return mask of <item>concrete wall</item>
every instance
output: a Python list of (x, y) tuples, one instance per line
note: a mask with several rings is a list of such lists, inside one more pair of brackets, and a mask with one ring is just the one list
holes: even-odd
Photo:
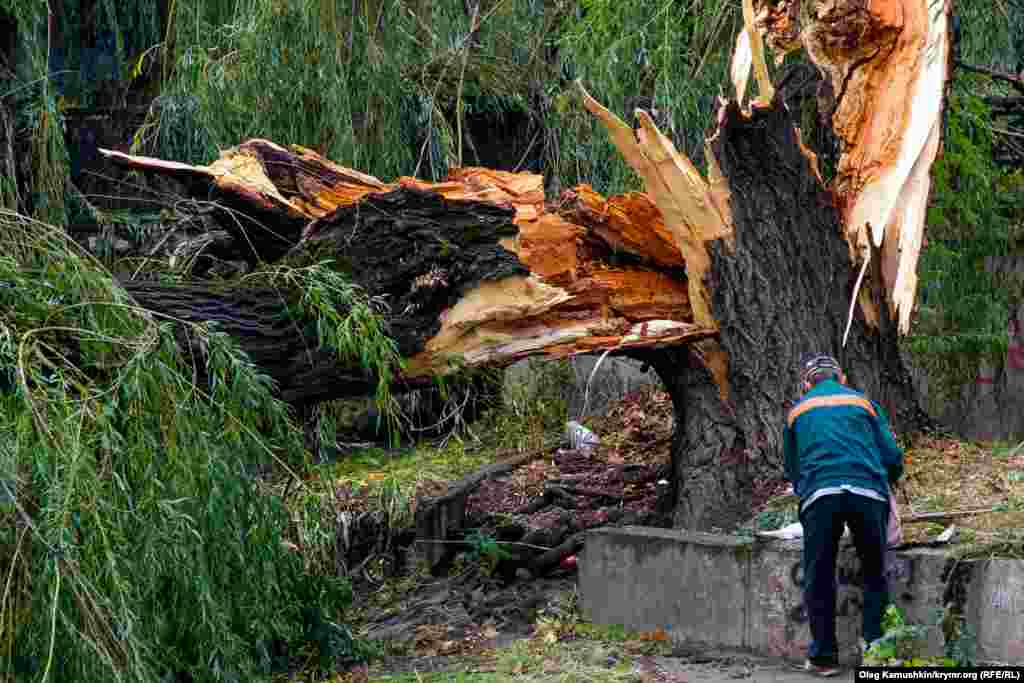
[[(675, 643), (685, 649), (709, 647), (750, 651), (764, 655), (796, 659), (804, 658), (809, 639), (807, 616), (802, 604), (800, 542), (745, 540), (735, 537), (636, 527), (599, 529), (588, 533), (580, 565), (579, 587), (584, 614), (597, 624), (619, 624), (633, 630), (666, 629)], [(939, 550), (919, 549), (893, 553), (889, 563), (890, 595), (911, 623), (935, 625), (947, 599), (959, 605), (978, 636), (978, 661), (1024, 663), (1024, 563), (1013, 561), (956, 563)], [(841, 661), (848, 665), (858, 663), (863, 593), (854, 549), (843, 545), (838, 572), (837, 623)], [(942, 655), (945, 641), (940, 627), (929, 629), (928, 654)], [(947, 590), (950, 576), (956, 590)]]
[[(1012, 302), (1007, 317), (1009, 343), (1006, 358), (999, 364), (981, 367), (974, 381), (964, 386), (955, 400), (941, 406), (925, 404), (934, 417), (969, 439), (1024, 441), (1024, 366), (1024, 302)], [(995, 272), (1023, 274), (1024, 270), (1024, 257), (993, 257), (986, 259), (986, 269)], [(919, 392), (924, 397), (928, 397), (928, 376), (924, 371), (912, 368), (911, 372)]]
[(968, 619), (976, 629), (979, 651), (992, 660), (1011, 662), (1017, 664), (1024, 663), (1024, 562), (1009, 560), (994, 560), (975, 564), (975, 572), (967, 592), (967, 611)]

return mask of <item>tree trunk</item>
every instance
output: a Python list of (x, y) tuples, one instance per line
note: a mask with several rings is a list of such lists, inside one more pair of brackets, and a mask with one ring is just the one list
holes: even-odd
[(880, 331), (873, 330), (859, 316), (844, 350), (841, 340), (855, 274), (838, 214), (799, 147), (790, 113), (777, 101), (771, 108), (755, 110), (748, 119), (734, 104), (727, 108), (712, 150), (731, 189), (731, 204), (736, 236), (733, 250), (719, 242), (711, 245), (712, 259), (709, 274), (713, 314), (720, 324), (718, 342), (729, 358), (729, 399), (720, 401), (718, 387), (700, 355), (713, 355), (712, 342), (694, 344), (684, 353), (677, 350), (651, 352), (645, 356), (665, 383), (674, 401), (677, 423), (672, 455), (676, 486), (675, 526), (696, 529), (730, 529), (750, 518), (751, 501), (782, 477), (781, 438), (786, 413), (799, 395), (796, 369), (799, 357), (810, 350), (831, 353), (841, 361), (852, 385), (866, 392), (888, 409), (899, 429), (914, 430), (928, 424), (897, 348), (896, 327), (883, 307)]
[[(584, 95), (588, 108), (603, 121), (616, 145), (652, 193), (687, 262), (695, 321), (720, 333), (689, 344), (685, 356), (676, 351), (644, 353), (669, 388), (677, 412), (672, 466), (675, 476), (675, 526), (693, 529), (729, 529), (750, 518), (751, 503), (782, 479), (781, 439), (786, 412), (798, 394), (796, 361), (809, 351), (831, 353), (840, 360), (852, 384), (885, 406), (897, 431), (929, 427), (899, 352), (898, 335), (909, 327), (929, 184), (928, 172), (937, 151), (944, 91), (949, 67), (948, 3), (930, 8), (920, 0), (878, 2), (778, 3), (744, 0), (745, 32), (738, 41), (732, 72), (738, 98), (722, 104), (707, 145), (709, 168), (707, 181), (667, 142), (644, 112), (637, 112), (641, 127), (634, 138), (623, 123)], [(804, 47), (824, 77), (816, 95), (829, 111), (825, 134), (801, 135), (799, 91), (790, 77), (774, 89), (762, 53), (764, 38), (781, 53)], [(759, 94), (748, 109), (741, 108), (750, 70), (755, 72)], [(835, 177), (825, 184), (819, 163), (831, 156), (839, 140)]]
[[(259, 218), (260, 231), (237, 220), (226, 224), (253, 263), (282, 258), (297, 265), (330, 256), (370, 297), (388, 301), (387, 330), (407, 362), (398, 383), (411, 386), (464, 365), (502, 365), (529, 355), (562, 356), (600, 351), (633, 355), (651, 363), (666, 384), (676, 409), (673, 460), (676, 527), (726, 530), (749, 518), (752, 504), (780, 482), (782, 421), (798, 392), (795, 362), (806, 351), (827, 352), (839, 358), (852, 384), (884, 406), (898, 431), (928, 427), (896, 343), (909, 326), (929, 187), (928, 172), (937, 152), (948, 63), (948, 2), (932, 12), (924, 0), (744, 1), (744, 24), (731, 69), (736, 100), (722, 102), (707, 142), (708, 171), (706, 177), (660, 132), (647, 112), (637, 110), (638, 127), (627, 125), (580, 89), (584, 103), (643, 182), (647, 191), (604, 199), (584, 185), (564, 194), (555, 207), (545, 207), (541, 177), (464, 168), (436, 185), (404, 177), (391, 184), (336, 166), (307, 150), (253, 140), (225, 153), (209, 168), (104, 152), (115, 161), (134, 168), (179, 176), (196, 192), (216, 195), (234, 211)], [(191, 320), (218, 319), (279, 383), (283, 397), (299, 405), (371, 390), (376, 380), (355, 362), (339, 359), (274, 314), (268, 293), (126, 284), (143, 306)], [(804, 47), (813, 63), (771, 84), (764, 56), (764, 41), (781, 53)], [(813, 98), (817, 121), (799, 118), (807, 98)], [(758, 95), (745, 105), (750, 70), (755, 73)]]

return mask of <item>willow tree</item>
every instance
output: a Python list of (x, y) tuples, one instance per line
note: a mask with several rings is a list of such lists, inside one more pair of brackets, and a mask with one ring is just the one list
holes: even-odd
[[(634, 127), (625, 123), (578, 86), (576, 93), (644, 184), (645, 192), (603, 198), (584, 184), (547, 204), (540, 176), (457, 168), (445, 182), (429, 183), (406, 177), (390, 183), (333, 164), (310, 150), (251, 139), (205, 167), (105, 151), (116, 163), (177, 177), (195, 194), (219, 200), (235, 257), (299, 267), (330, 259), (381, 308), (396, 361), (367, 363), (357, 346), (340, 355), (280, 316), (273, 298), (238, 281), (233, 287), (125, 282), (141, 305), (186, 319), (216, 319), (276, 381), (282, 397), (298, 405), (387, 386), (410, 387), (467, 366), (502, 365), (526, 356), (605, 352), (640, 357), (657, 370), (673, 397), (676, 420), (673, 454), (676, 526), (726, 529), (744, 518), (758, 489), (780, 480), (782, 420), (796, 392), (793, 364), (807, 350), (830, 352), (840, 358), (852, 382), (885, 406), (897, 430), (913, 430), (927, 423), (899, 353), (897, 339), (910, 328), (932, 163), (937, 155), (949, 65), (949, 0), (743, 0), (744, 25), (735, 42), (729, 98), (720, 98), (705, 141), (706, 175), (662, 133), (648, 111), (636, 110)], [(771, 77), (765, 59), (770, 50), (780, 65), (794, 51), (807, 56)]]

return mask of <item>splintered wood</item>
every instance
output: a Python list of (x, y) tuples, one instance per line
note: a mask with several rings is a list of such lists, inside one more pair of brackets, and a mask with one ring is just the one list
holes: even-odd
[(679, 229), (664, 221), (662, 209), (641, 192), (606, 199), (584, 184), (566, 192), (554, 208), (546, 206), (542, 175), (506, 172), (483, 168), (456, 168), (445, 181), (434, 183), (404, 176), (391, 184), (333, 163), (311, 150), (296, 146), (286, 148), (264, 140), (251, 140), (223, 153), (210, 166), (193, 166), (105, 151), (107, 156), (128, 167), (171, 174), (189, 182), (204, 183), (248, 207), (304, 220), (291, 251), (302, 250), (306, 242), (315, 239), (318, 220), (341, 208), (374, 201), (375, 196), (401, 188), (437, 193), (451, 202), (477, 201), (512, 209), (518, 234), (499, 241), (529, 269), (529, 274), (485, 280), (460, 293), (457, 301), (440, 314), (440, 328), (426, 343), (422, 351), (407, 359), (405, 377), (443, 373), (455, 365), (497, 365), (531, 355), (564, 356), (585, 352), (666, 345), (713, 336), (715, 329), (694, 320), (687, 270), (691, 267), (677, 246)]
[[(878, 260), (884, 301), (875, 301), (860, 281), (852, 299), (858, 300), (869, 324), (878, 326), (878, 307), (886, 304), (901, 333), (908, 332), (917, 286), (916, 268), (922, 246), (931, 167), (938, 152), (945, 86), (950, 74), (949, 18), (952, 0), (782, 0), (745, 0), (745, 16), (753, 14), (756, 31), (780, 58), (801, 46), (830, 82), (835, 101), (831, 125), (843, 144), (836, 173), (830, 187), (841, 210), (852, 259), (867, 273), (867, 261)], [(750, 40), (740, 40), (734, 53), (732, 77), (741, 98), (752, 63)]]

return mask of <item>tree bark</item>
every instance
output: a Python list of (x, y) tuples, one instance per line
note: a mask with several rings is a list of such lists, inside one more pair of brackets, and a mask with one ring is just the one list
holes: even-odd
[[(761, 486), (782, 480), (781, 437), (786, 413), (799, 395), (796, 368), (799, 357), (809, 351), (832, 353), (841, 361), (852, 385), (866, 392), (889, 410), (897, 429), (915, 430), (928, 424), (898, 351), (896, 325), (883, 307), (880, 330), (873, 330), (860, 315), (855, 321), (845, 350), (842, 346), (845, 318), (856, 275), (837, 211), (798, 144), (791, 115), (778, 98), (770, 109), (755, 109), (748, 118), (734, 104), (727, 107), (712, 149), (731, 190), (731, 206), (736, 235), (733, 249), (719, 240), (711, 245), (712, 260), (708, 275), (713, 314), (721, 326), (717, 341), (698, 342), (687, 349), (642, 354), (664, 381), (673, 399), (677, 423), (673, 446), (676, 497), (674, 525), (694, 529), (730, 529), (749, 519), (751, 502)], [(715, 353), (716, 342), (728, 356), (729, 399), (720, 401), (719, 388), (703, 359)]]

